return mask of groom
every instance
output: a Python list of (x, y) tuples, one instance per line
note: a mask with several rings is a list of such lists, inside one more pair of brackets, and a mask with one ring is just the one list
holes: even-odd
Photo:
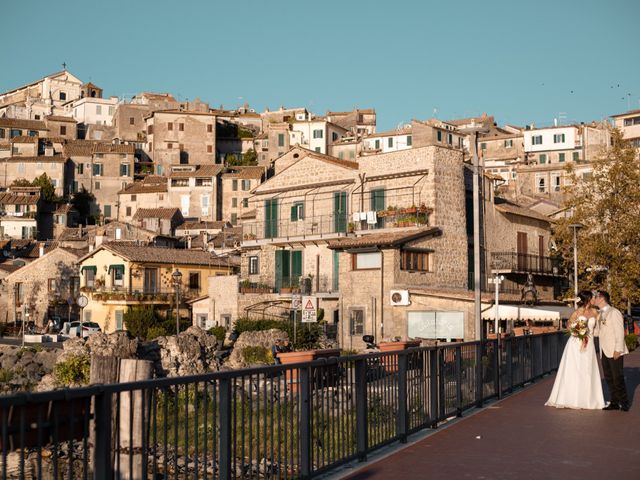
[(609, 304), (610, 300), (609, 292), (599, 290), (594, 297), (594, 303), (599, 309), (600, 313), (595, 335), (599, 336), (601, 360), (605, 379), (610, 392), (611, 400), (608, 406), (603, 410), (621, 410), (625, 412), (629, 410), (629, 403), (623, 373), (623, 355), (629, 353), (624, 340), (624, 328), (623, 317), (620, 311)]

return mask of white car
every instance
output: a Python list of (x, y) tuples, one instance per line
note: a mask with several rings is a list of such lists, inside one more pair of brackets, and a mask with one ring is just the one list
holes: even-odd
[(85, 322), (73, 321), (75, 322), (65, 323), (63, 327), (63, 332), (67, 335), (71, 337), (80, 337), (80, 332), (82, 329), (82, 337), (85, 338), (94, 333), (102, 331), (100, 327), (96, 322)]

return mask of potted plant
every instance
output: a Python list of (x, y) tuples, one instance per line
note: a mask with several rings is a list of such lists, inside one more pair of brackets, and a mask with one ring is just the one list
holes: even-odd
[(350, 233), (354, 233), (355, 231), (355, 224), (351, 222), (347, 224), (347, 232)]

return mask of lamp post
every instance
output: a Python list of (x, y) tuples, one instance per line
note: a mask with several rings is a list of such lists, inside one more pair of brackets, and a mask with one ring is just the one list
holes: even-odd
[(573, 233), (574, 267), (574, 308), (577, 308), (578, 288), (578, 267), (577, 244), (577, 231), (584, 226), (578, 223), (574, 224), (570, 224), (569, 227), (573, 229)]
[(177, 268), (173, 273), (172, 276), (176, 299), (176, 335), (180, 332), (179, 322), (179, 316), (180, 294), (180, 289), (182, 274)]

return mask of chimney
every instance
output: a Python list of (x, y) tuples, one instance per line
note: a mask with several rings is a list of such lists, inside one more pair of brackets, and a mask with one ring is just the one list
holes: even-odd
[(39, 257), (43, 257), (44, 255), (44, 244), (40, 244), (39, 247)]
[(191, 249), (191, 247), (192, 241), (191, 236), (187, 236), (187, 249)]

